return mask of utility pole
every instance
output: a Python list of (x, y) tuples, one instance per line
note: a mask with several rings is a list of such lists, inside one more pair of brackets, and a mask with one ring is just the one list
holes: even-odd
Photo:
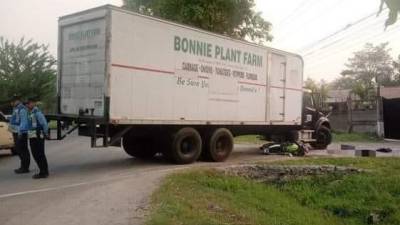
[(381, 90), (381, 86), (379, 82), (378, 81), (378, 77), (376, 74), (375, 80), (376, 78), (377, 87), (376, 106), (376, 117), (377, 123), (376, 128), (377, 136), (381, 138), (385, 137), (384, 136), (384, 124), (382, 116), (382, 105)]
[(353, 104), (351, 96), (351, 94), (349, 94), (349, 96), (347, 98), (347, 110), (348, 116), (347, 114), (348, 118), (347, 118), (348, 120), (348, 133), (352, 133), (353, 131)]

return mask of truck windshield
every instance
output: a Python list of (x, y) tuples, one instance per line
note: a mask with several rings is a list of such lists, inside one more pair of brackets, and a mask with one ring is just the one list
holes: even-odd
[(304, 107), (314, 108), (313, 100), (312, 95), (311, 93), (305, 92), (303, 94), (303, 103)]

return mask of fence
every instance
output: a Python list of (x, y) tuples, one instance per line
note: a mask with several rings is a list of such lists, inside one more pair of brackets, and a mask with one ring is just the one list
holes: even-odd
[(332, 103), (328, 103), (332, 108), (332, 112), (329, 118), (330, 119), (333, 130), (345, 132), (363, 132), (376, 133), (377, 127), (377, 120), (376, 99), (360, 100), (353, 100), (350, 96), (346, 102)]

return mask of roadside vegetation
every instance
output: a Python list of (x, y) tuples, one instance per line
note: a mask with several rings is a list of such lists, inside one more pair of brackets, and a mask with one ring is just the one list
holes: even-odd
[(384, 140), (380, 138), (379, 137), (372, 133), (352, 133), (340, 132), (336, 131), (334, 132), (333, 133), (333, 142), (380, 142)]
[(234, 224), (297, 225), (328, 224), (332, 225), (341, 224), (357, 225), (368, 224), (368, 220), (374, 220), (380, 224), (400, 224), (400, 174), (396, 172), (400, 170), (400, 160), (392, 158), (377, 158), (373, 159), (357, 158), (347, 158), (333, 159), (325, 158), (284, 161), (277, 164), (337, 165), (355, 167), (370, 170), (365, 173), (350, 175), (327, 175), (315, 177), (306, 177), (296, 180), (289, 180), (284, 182), (258, 183), (241, 177), (227, 176), (215, 170), (194, 170), (169, 176), (159, 190), (153, 195), (152, 204), (152, 211), (147, 221), (147, 225), (170, 224)]
[[(383, 139), (376, 136), (375, 134), (371, 133), (359, 133), (355, 132), (351, 133), (336, 131), (335, 130), (332, 134), (332, 141), (337, 143), (350, 142), (362, 142), (369, 143), (369, 142), (373, 143), (385, 141)], [(235, 143), (240, 144), (262, 144), (266, 142), (267, 141), (263, 140), (261, 136), (257, 135), (245, 135), (241, 136), (235, 137)]]

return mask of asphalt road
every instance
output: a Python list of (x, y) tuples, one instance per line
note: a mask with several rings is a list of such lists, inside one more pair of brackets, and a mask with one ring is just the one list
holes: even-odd
[[(42, 180), (34, 180), (30, 178), (36, 169), (35, 161), (31, 163), (32, 173), (24, 175), (15, 175), (12, 170), (18, 167), (19, 161), (17, 157), (10, 157), (6, 151), (0, 152), (0, 225), (56, 225), (83, 224), (87, 225), (114, 224), (141, 224), (146, 213), (150, 194), (157, 188), (162, 177), (172, 171), (194, 167), (213, 167), (224, 166), (239, 162), (254, 161), (266, 156), (260, 155), (257, 146), (237, 146), (234, 152), (226, 163), (211, 163), (199, 162), (194, 164), (182, 166), (172, 165), (166, 162), (161, 156), (151, 161), (143, 161), (129, 157), (119, 148), (95, 149), (89, 148), (89, 139), (84, 137), (73, 136), (63, 141), (46, 143), (46, 149), (50, 170), (50, 178)], [(267, 157), (271, 160), (282, 158), (283, 157)]]
[[(161, 156), (151, 161), (143, 161), (129, 157), (119, 148), (95, 149), (89, 148), (89, 138), (73, 136), (63, 141), (47, 142), (46, 148), (50, 169), (50, 178), (43, 180), (33, 180), (31, 177), (37, 165), (32, 161), (31, 167), (32, 173), (24, 175), (15, 175), (12, 170), (18, 167), (19, 161), (17, 157), (10, 157), (7, 151), (0, 152), (0, 225), (62, 225), (83, 224), (87, 225), (142, 224), (143, 219), (146, 215), (150, 195), (158, 186), (162, 177), (173, 171), (182, 170), (193, 167), (212, 167), (227, 166), (233, 164), (268, 160), (280, 160), (286, 158), (282, 156), (265, 156), (260, 153), (256, 145), (236, 145), (235, 149), (228, 161), (224, 163), (210, 163), (200, 162), (189, 165), (180, 166), (168, 164)], [(372, 144), (355, 144), (360, 148), (374, 149), (383, 146), (400, 149), (400, 143), (374, 143)], [(339, 144), (330, 145), (329, 151), (337, 155), (354, 155), (353, 151), (346, 151), (338, 152)], [(327, 151), (316, 151), (312, 155), (326, 155)], [(399, 151), (386, 155), (390, 156), (395, 155), (400, 156)]]

